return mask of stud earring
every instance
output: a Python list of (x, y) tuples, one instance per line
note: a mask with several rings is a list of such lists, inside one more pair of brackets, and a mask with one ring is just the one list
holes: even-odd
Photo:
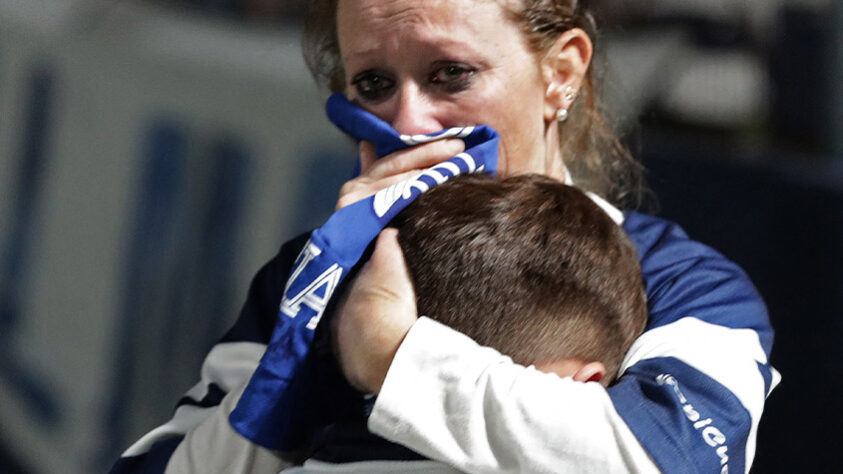
[(564, 96), (565, 100), (569, 102), (573, 101), (576, 96), (576, 91), (572, 86), (568, 86), (565, 91)]
[(564, 109), (559, 109), (556, 114), (556, 118), (558, 122), (564, 122), (567, 120), (568, 116), (569, 115), (568, 110), (563, 108)]

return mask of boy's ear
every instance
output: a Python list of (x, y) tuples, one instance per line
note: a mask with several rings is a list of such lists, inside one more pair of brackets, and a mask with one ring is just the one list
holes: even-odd
[(606, 373), (606, 367), (600, 362), (594, 361), (586, 364), (579, 368), (573, 376), (573, 380), (580, 382), (596, 382), (600, 383)]

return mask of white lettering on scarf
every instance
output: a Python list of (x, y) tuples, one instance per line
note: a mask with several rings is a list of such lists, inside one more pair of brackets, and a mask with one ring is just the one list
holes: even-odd
[(449, 138), (464, 138), (471, 134), (476, 127), (470, 126), (468, 127), (456, 127), (444, 130), (438, 134), (426, 135), (400, 135), (399, 138), (406, 144), (411, 146), (426, 143), (437, 140)]
[[(395, 203), (401, 199), (407, 200), (413, 196), (413, 189), (419, 190), (418, 194), (426, 192), (431, 186), (421, 178), (426, 177), (431, 179), (437, 184), (441, 184), (462, 172), (457, 164), (450, 160), (438, 164), (426, 170), (415, 177), (395, 184), (381, 190), (376, 193), (373, 200), (373, 209), (378, 218), (383, 217)], [(458, 158), (465, 163), (468, 173), (483, 171), (485, 166), (478, 167), (473, 157), (466, 153), (460, 153), (451, 160)]]
[[(307, 329), (315, 329), (324, 312), (325, 308), (340, 280), (343, 272), (342, 267), (335, 263), (331, 265), (295, 296), (289, 299), (287, 295), (291, 286), (313, 260), (321, 253), (321, 249), (308, 240), (298, 259), (298, 264), (289, 279), (285, 291), (285, 295), (280, 308), (281, 312), (291, 318), (295, 318), (301, 310), (301, 304), (306, 305), (316, 313), (306, 325)], [(318, 293), (323, 290), (321, 295)]]

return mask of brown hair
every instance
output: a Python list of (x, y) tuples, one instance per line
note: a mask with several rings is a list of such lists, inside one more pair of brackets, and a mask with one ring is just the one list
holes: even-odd
[[(641, 204), (643, 191), (643, 169), (619, 141), (605, 119), (605, 112), (600, 103), (593, 63), (588, 71), (571, 111), (572, 118), (563, 125), (565, 132), (560, 134), (562, 156), (578, 187), (600, 194), (616, 204), (635, 207)], [(597, 46), (598, 33), (594, 19), (582, 0), (504, 0), (514, 21), (521, 26), (530, 46), (537, 55), (544, 54), (562, 33), (573, 28), (582, 28)], [(309, 0), (303, 42), (303, 51), (306, 63), (317, 82), (335, 92), (343, 91), (345, 87), (344, 74), (336, 30), (336, 13), (338, 0)], [(508, 7), (513, 2), (520, 4), (520, 9)]]
[(524, 365), (556, 361), (573, 357), (588, 361), (600, 361), (607, 367), (606, 382), (612, 381), (628, 348), (643, 330), (648, 313), (636, 251), (622, 229), (583, 192), (545, 176), (532, 174), (501, 178), (479, 175), (459, 176), (421, 195), (393, 221), (416, 290), (419, 314), (429, 316), (457, 329), (483, 345), (493, 347)]

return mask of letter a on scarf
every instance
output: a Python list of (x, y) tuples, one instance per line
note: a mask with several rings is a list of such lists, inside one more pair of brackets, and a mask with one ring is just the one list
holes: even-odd
[(312, 391), (320, 389), (312, 383), (314, 367), (309, 358), (316, 328), (322, 323), (322, 315), (336, 288), (383, 228), (418, 195), (458, 174), (482, 171), (495, 173), (497, 165), (498, 134), (486, 125), (452, 128), (428, 135), (400, 135), (385, 122), (353, 105), (341, 94), (334, 94), (328, 100), (326, 108), (329, 119), (339, 128), (357, 140), (365, 140), (373, 143), (378, 157), (416, 145), (447, 138), (464, 139), (466, 151), (422, 172), (416, 177), (381, 190), (373, 195), (336, 211), (322, 227), (312, 231), (310, 238), (298, 257), (288, 278), (273, 334), (265, 353), (229, 420), (234, 429), (249, 440), (267, 448), (282, 451), (294, 451), (307, 445), (321, 409)]

